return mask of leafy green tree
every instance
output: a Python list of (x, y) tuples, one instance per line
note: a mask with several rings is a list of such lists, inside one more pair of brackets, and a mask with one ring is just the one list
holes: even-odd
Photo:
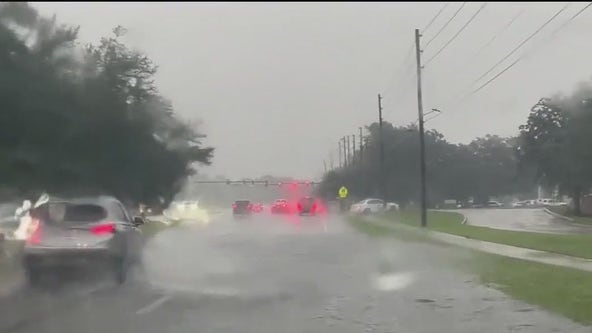
[(520, 126), (520, 141), (519, 154), (522, 164), (535, 167), (537, 179), (548, 186), (558, 186), (563, 193), (569, 193), (573, 199), (575, 214), (581, 214), (580, 203), (581, 195), (592, 187), (592, 151), (589, 146), (592, 141), (592, 103), (590, 103), (592, 96), (592, 90), (589, 85), (581, 85), (572, 95), (568, 96), (541, 99), (532, 108), (526, 124)]
[[(429, 205), (433, 207), (446, 199), (467, 200), (472, 197), (477, 201), (487, 201), (492, 196), (512, 194), (530, 191), (534, 186), (533, 178), (519, 176), (515, 138), (503, 138), (490, 135), (476, 139), (467, 145), (449, 143), (442, 134), (434, 130), (429, 130), (425, 132), (426, 156), (426, 174)], [(419, 130), (414, 124), (396, 127), (386, 121), (383, 126), (385, 153), (385, 176), (381, 176), (379, 160), (379, 128), (377, 122), (368, 126), (368, 145), (363, 151), (361, 156), (354, 158), (355, 164), (328, 172), (317, 190), (319, 194), (334, 198), (337, 190), (341, 185), (346, 185), (350, 191), (350, 195), (359, 199), (366, 197), (380, 197), (383, 184), (387, 185), (388, 199), (404, 205), (419, 203)]]
[(169, 201), (180, 189), (187, 177), (195, 172), (195, 165), (210, 163), (214, 148), (204, 147), (201, 141), (204, 136), (191, 126), (177, 117), (170, 101), (160, 95), (154, 83), (154, 78), (157, 68), (146, 55), (128, 48), (121, 40), (126, 30), (121, 27), (115, 28), (111, 37), (103, 38), (98, 45), (77, 46), (77, 28), (58, 25), (55, 18), (44, 18), (26, 3), (0, 3), (0, 107), (0, 187), (5, 192), (29, 194), (45, 190), (56, 193), (76, 193), (85, 192), (114, 194), (126, 201), (152, 203), (162, 197)]

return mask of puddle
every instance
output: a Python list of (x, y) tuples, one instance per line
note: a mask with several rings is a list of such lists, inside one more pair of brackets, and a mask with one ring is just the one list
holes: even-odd
[(414, 279), (414, 274), (405, 272), (407, 273), (398, 273), (384, 274), (373, 278), (373, 285), (377, 290), (384, 291), (394, 291), (403, 289), (409, 286), (413, 283)]

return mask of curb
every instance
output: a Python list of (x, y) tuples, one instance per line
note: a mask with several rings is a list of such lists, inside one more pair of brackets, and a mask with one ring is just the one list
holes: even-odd
[[(513, 258), (525, 261), (543, 263), (541, 264), (560, 266), (586, 272), (592, 272), (592, 259), (578, 257), (562, 254), (504, 244), (500, 243), (485, 241), (458, 235), (430, 230), (425, 230), (427, 238), (457, 247), (505, 257)], [(380, 221), (381, 226), (395, 230), (402, 227), (409, 230), (418, 228), (402, 225), (395, 227), (391, 224)], [(508, 253), (507, 249), (514, 249), (519, 251), (523, 251), (523, 254), (512, 254)]]
[(570, 222), (574, 222), (574, 219), (572, 218), (567, 217), (560, 214), (556, 213), (552, 211), (547, 208), (544, 208), (543, 211), (550, 215), (554, 216), (554, 217), (566, 220)]
[(437, 212), (437, 211), (444, 212), (451, 212), (459, 214), (463, 217), (463, 219), (461, 223), (462, 224), (464, 225), (467, 224), (468, 220), (468, 218), (462, 213), (458, 210), (437, 209), (436, 209), (428, 209), (428, 211), (432, 211)]

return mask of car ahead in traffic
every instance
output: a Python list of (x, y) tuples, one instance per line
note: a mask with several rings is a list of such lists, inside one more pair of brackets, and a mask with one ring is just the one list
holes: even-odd
[(141, 262), (141, 256), (144, 239), (139, 227), (145, 221), (140, 217), (131, 218), (128, 212), (121, 202), (114, 197), (106, 196), (97, 196), (84, 198), (66, 199), (50, 198), (44, 203), (31, 209), (31, 228), (25, 241), (22, 261), (28, 282), (32, 285), (37, 284), (43, 275), (53, 270), (60, 270), (68, 268), (107, 268), (118, 283), (122, 283), (126, 280), (129, 270), (133, 265)]
[(237, 200), (232, 204), (233, 214), (236, 217), (242, 217), (249, 216), (252, 212), (252, 205), (250, 201), (248, 200)]
[(352, 205), (350, 208), (350, 212), (354, 214), (365, 214), (365, 215), (374, 213), (378, 213), (388, 211), (396, 211), (399, 209), (399, 205), (395, 203), (391, 202), (387, 202), (385, 206), (383, 199), (375, 199), (369, 198)]
[(251, 211), (255, 213), (259, 213), (263, 212), (264, 209), (262, 204), (260, 203), (253, 203), (252, 206)]
[(290, 212), (290, 207), (287, 200), (283, 199), (278, 199), (272, 204), (271, 209), (271, 213), (274, 214), (289, 214)]
[(297, 204), (297, 208), (299, 215), (308, 215), (312, 216), (316, 215), (319, 211), (319, 203), (312, 197), (304, 197), (299, 200)]

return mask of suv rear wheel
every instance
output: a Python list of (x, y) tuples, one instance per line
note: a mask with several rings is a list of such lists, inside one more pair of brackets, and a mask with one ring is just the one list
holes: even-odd
[(114, 260), (112, 270), (113, 275), (116, 282), (121, 285), (122, 284), (127, 280), (128, 269), (128, 265), (125, 260), (121, 258), (118, 258)]

